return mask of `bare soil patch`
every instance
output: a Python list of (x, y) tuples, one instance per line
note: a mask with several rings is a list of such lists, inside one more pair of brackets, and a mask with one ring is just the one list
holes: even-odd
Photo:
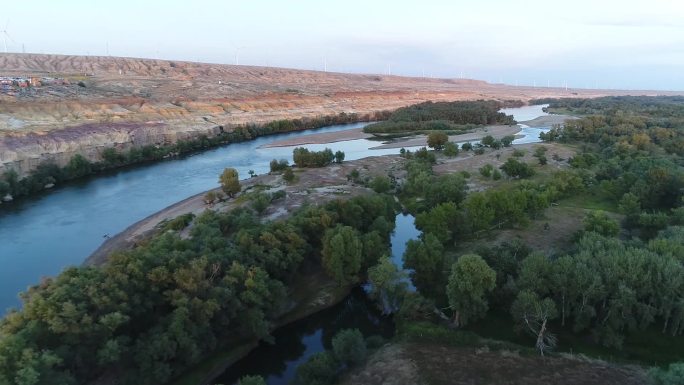
[(404, 351), (412, 362), (416, 364), (422, 378), (432, 385), (448, 384), (453, 385), (503, 385), (507, 384), (534, 385), (639, 385), (648, 383), (645, 374), (640, 368), (619, 366), (599, 361), (593, 361), (560, 357), (521, 356), (513, 352), (482, 349), (451, 347), (429, 344), (410, 343), (404, 347)]
[(432, 343), (398, 343), (385, 346), (373, 354), (364, 367), (349, 375), (340, 383), (344, 385), (383, 385), (387, 384), (414, 385), (422, 384), (439, 385), (608, 385), (641, 385), (649, 383), (644, 370), (633, 366), (622, 366), (575, 356), (556, 356), (550, 357), (526, 356), (510, 351), (491, 351), (485, 348), (450, 347)]
[(314, 134), (302, 136), (296, 138), (286, 139), (275, 141), (265, 145), (261, 146), (262, 148), (281, 147), (295, 146), (309, 144), (320, 144), (337, 142), (351, 140), (363, 139), (373, 137), (371, 134), (364, 133), (362, 128), (354, 129), (325, 133)]

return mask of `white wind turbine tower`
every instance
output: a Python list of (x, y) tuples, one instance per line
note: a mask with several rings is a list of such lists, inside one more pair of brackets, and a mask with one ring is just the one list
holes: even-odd
[(242, 49), (247, 48), (244, 46), (236, 46), (235, 49), (235, 65), (239, 65), (239, 51)]
[(9, 18), (6, 23), (5, 27), (0, 33), (2, 36), (4, 47), (4, 52), (7, 53), (8, 51), (7, 45), (7, 41), (8, 39), (12, 42), (14, 43), (14, 41), (9, 34), (8, 35), (7, 29), (9, 22)]

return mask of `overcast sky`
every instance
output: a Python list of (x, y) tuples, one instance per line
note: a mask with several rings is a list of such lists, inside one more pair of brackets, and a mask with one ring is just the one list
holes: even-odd
[(8, 41), (8, 51), (21, 52), (23, 43), (26, 52), (103, 55), (110, 55), (226, 63), (234, 63), (238, 46), (240, 64), (264, 65), (323, 70), (324, 57), (329, 71), (386, 73), (391, 65), (391, 74), (417, 76), (465, 77), (523, 85), (562, 85), (566, 80), (571, 87), (684, 90), (684, 0), (576, 0), (572, 1), (526, 0), (411, 1), (407, 0), (300, 0), (189, 1), (162, 0), (0, 0), (0, 29), (9, 18), (7, 30), (14, 42)]

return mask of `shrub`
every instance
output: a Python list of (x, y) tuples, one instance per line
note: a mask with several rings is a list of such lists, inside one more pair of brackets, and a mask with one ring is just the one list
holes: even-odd
[(271, 194), (271, 200), (278, 200), (286, 197), (286, 191), (284, 190), (279, 190)]
[(254, 194), (251, 198), (251, 207), (259, 214), (261, 214), (267, 209), (271, 202), (271, 195), (261, 192)]
[(490, 135), (487, 135), (481, 139), (481, 141), (482, 145), (487, 146), (491, 146), (494, 142), (495, 141), (494, 137)]
[(494, 167), (490, 164), (486, 164), (486, 165), (480, 168), (479, 170), (481, 175), (487, 178), (491, 177)]
[(474, 154), (476, 155), (480, 155), (484, 154), (485, 150), (485, 148), (483, 147), (478, 147), (474, 150)]
[(385, 193), (389, 191), (392, 187), (390, 178), (386, 176), (375, 176), (370, 183), (371, 189), (378, 193)]
[(444, 148), (443, 152), (445, 156), (450, 157), (454, 157), (458, 155), (459, 151), (458, 147), (455, 143), (451, 142), (447, 142), (444, 146)]
[(667, 370), (658, 368), (651, 369), (648, 373), (651, 378), (656, 385), (684, 385), (684, 362), (677, 363), (671, 363)]
[(270, 162), (270, 172), (278, 172), (283, 171), (289, 167), (288, 161), (285, 159), (278, 160), (274, 159)]
[(283, 173), (283, 178), (286, 182), (290, 183), (294, 181), (295, 177), (295, 175), (292, 169), (288, 167), (285, 170)]
[(302, 385), (327, 385), (334, 383), (339, 365), (332, 354), (329, 352), (321, 352), (313, 355), (304, 363), (299, 366), (296, 371), (296, 383)]
[(357, 329), (345, 329), (338, 332), (332, 339), (332, 345), (334, 354), (338, 361), (351, 365), (356, 365), (361, 363), (365, 360), (367, 351), (365, 342), (362, 333)]
[(586, 215), (583, 222), (584, 226), (584, 231), (598, 233), (602, 235), (612, 237), (617, 236), (620, 230), (619, 225), (616, 221), (608, 217), (607, 213), (600, 211), (592, 211)]
[(515, 149), (512, 155), (515, 157), (524, 157), (525, 155), (525, 151), (517, 149)]
[(432, 164), (436, 163), (436, 158), (434, 154), (426, 149), (428, 148), (423, 147), (415, 151), (414, 155), (416, 159), (419, 159), (424, 160)]
[(194, 219), (195, 215), (191, 213), (187, 213), (179, 216), (167, 222), (164, 227), (164, 230), (171, 230), (178, 231), (183, 229), (189, 225), (193, 219)]
[(505, 147), (510, 147), (515, 138), (513, 135), (507, 135), (509, 136), (504, 136), (501, 140), (501, 144)]
[(238, 385), (266, 385), (266, 383), (262, 376), (248, 376), (250, 375), (242, 377), (238, 382)]
[(534, 175), (534, 171), (528, 164), (524, 163), (512, 158), (509, 158), (504, 165), (499, 168), (504, 171), (508, 176), (515, 178), (526, 178), (530, 177)]
[(378, 335), (371, 335), (373, 336), (369, 336), (366, 340), (366, 346), (370, 349), (376, 349), (382, 347), (385, 343), (386, 341), (382, 336)]
[(348, 175), (347, 173), (347, 180), (352, 182), (357, 183), (359, 182), (360, 174), (359, 170), (355, 168), (356, 169), (352, 169)]
[(467, 142), (462, 144), (461, 149), (465, 151), (469, 151), (472, 150), (473, 146), (470, 142)]
[(207, 192), (204, 197), (204, 202), (205, 204), (209, 204), (213, 203), (217, 200), (221, 200), (221, 194), (217, 192), (212, 190), (212, 191)]

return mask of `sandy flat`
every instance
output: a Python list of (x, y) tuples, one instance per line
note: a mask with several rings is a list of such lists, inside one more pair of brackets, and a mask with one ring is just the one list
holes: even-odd
[[(449, 136), (449, 141), (454, 142), (459, 142), (476, 141), (487, 135), (491, 135), (495, 138), (499, 139), (508, 135), (514, 135), (520, 131), (520, 127), (516, 125), (497, 125), (493, 126), (487, 126), (477, 129), (470, 133)], [(421, 135), (403, 139), (370, 148), (372, 149), (387, 149), (420, 146), (427, 146), (427, 135)]]
[(573, 116), (567, 115), (559, 115), (553, 114), (551, 115), (540, 116), (536, 118), (531, 120), (518, 122), (520, 124), (524, 124), (530, 127), (545, 127), (563, 123), (567, 120), (574, 119), (579, 119)]
[(314, 134), (276, 141), (260, 146), (260, 148), (284, 147), (310, 144), (318, 144), (331, 143), (350, 140), (362, 139), (374, 136), (363, 132), (363, 128), (358, 128), (356, 129), (351, 129), (342, 131)]

